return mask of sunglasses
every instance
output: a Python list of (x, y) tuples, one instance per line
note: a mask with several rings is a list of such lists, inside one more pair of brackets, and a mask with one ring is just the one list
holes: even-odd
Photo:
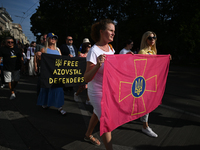
[(88, 45), (87, 47), (90, 48), (92, 47)]
[(7, 43), (11, 44), (12, 43), (13, 44), (15, 42), (8, 41)]
[(68, 39), (68, 41), (72, 41), (74, 39)]
[(150, 40), (154, 39), (155, 41), (157, 38), (155, 36), (153, 37), (150, 36), (146, 39)]

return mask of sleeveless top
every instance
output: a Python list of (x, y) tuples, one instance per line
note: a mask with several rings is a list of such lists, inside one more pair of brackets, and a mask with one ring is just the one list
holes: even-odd
[(58, 49), (54, 50), (47, 48), (46, 52), (47, 54), (60, 55), (59, 51), (57, 50)]
[(139, 51), (138, 54), (143, 54), (156, 55), (156, 54), (153, 50), (143, 49)]

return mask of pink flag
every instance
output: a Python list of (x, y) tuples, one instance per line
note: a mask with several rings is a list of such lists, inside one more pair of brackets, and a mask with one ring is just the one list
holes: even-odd
[(143, 116), (148, 113), (152, 111), (156, 108), (161, 104), (162, 99), (165, 89), (168, 72), (169, 69), (170, 55), (145, 55), (137, 54), (133, 55), (129, 54), (124, 55), (118, 54), (120, 55), (107, 55), (104, 63), (103, 82), (103, 95), (101, 103), (101, 107), (100, 130), (100, 135), (106, 132), (109, 132), (122, 125), (128, 122), (136, 119)]

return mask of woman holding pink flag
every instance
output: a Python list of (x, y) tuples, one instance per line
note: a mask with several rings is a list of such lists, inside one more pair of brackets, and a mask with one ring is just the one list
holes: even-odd
[[(151, 31), (148, 31), (143, 34), (141, 43), (140, 50), (138, 53), (139, 54), (156, 55), (157, 54), (156, 43), (157, 37), (155, 33)], [(158, 137), (158, 136), (148, 125), (148, 120), (149, 114), (147, 114), (140, 118), (140, 119), (143, 123), (142, 132), (146, 134), (151, 137)]]
[[(100, 144), (99, 140), (93, 137), (92, 133), (101, 116), (101, 108), (102, 88), (103, 74), (104, 62), (105, 58), (106, 60), (106, 55), (110, 54), (114, 54), (115, 52), (111, 46), (110, 47), (108, 43), (112, 42), (115, 34), (115, 25), (113, 21), (108, 19), (104, 19), (92, 25), (91, 31), (91, 35), (92, 39), (96, 42), (92, 47), (88, 53), (87, 57), (86, 58), (87, 63), (86, 70), (84, 76), (85, 81), (88, 83), (88, 95), (91, 103), (94, 109), (89, 124), (84, 140), (89, 141), (94, 144), (98, 146), (100, 145)], [(111, 132), (107, 132), (102, 135), (103, 142), (107, 150), (112, 150), (111, 136)]]

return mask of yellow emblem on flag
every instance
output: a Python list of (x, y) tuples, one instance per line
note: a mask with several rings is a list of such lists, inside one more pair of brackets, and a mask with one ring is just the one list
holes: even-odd
[[(150, 92), (157, 92), (157, 75), (155, 75), (147, 79), (144, 76), (145, 71), (146, 69), (147, 63), (147, 59), (136, 59), (134, 60), (135, 72), (135, 78), (133, 82), (120, 81), (119, 90), (119, 103), (120, 103), (125, 100), (130, 96), (131, 96), (134, 98), (133, 103), (133, 107), (131, 115), (135, 115), (145, 113), (146, 111), (145, 103), (144, 100), (143, 96), (147, 91)], [(140, 101), (141, 99), (143, 106), (143, 111), (135, 112), (135, 105), (136, 101)], [(123, 85), (125, 88), (130, 87), (130, 93), (129, 93), (125, 95), (124, 96), (122, 92), (121, 93)], [(148, 89), (149, 88), (148, 83), (149, 81), (153, 82), (153, 89)], [(140, 68), (139, 72), (138, 69), (139, 68)], [(138, 67), (137, 66), (138, 64)], [(142, 67), (144, 68), (141, 68)], [(147, 87), (148, 85), (148, 88)]]

